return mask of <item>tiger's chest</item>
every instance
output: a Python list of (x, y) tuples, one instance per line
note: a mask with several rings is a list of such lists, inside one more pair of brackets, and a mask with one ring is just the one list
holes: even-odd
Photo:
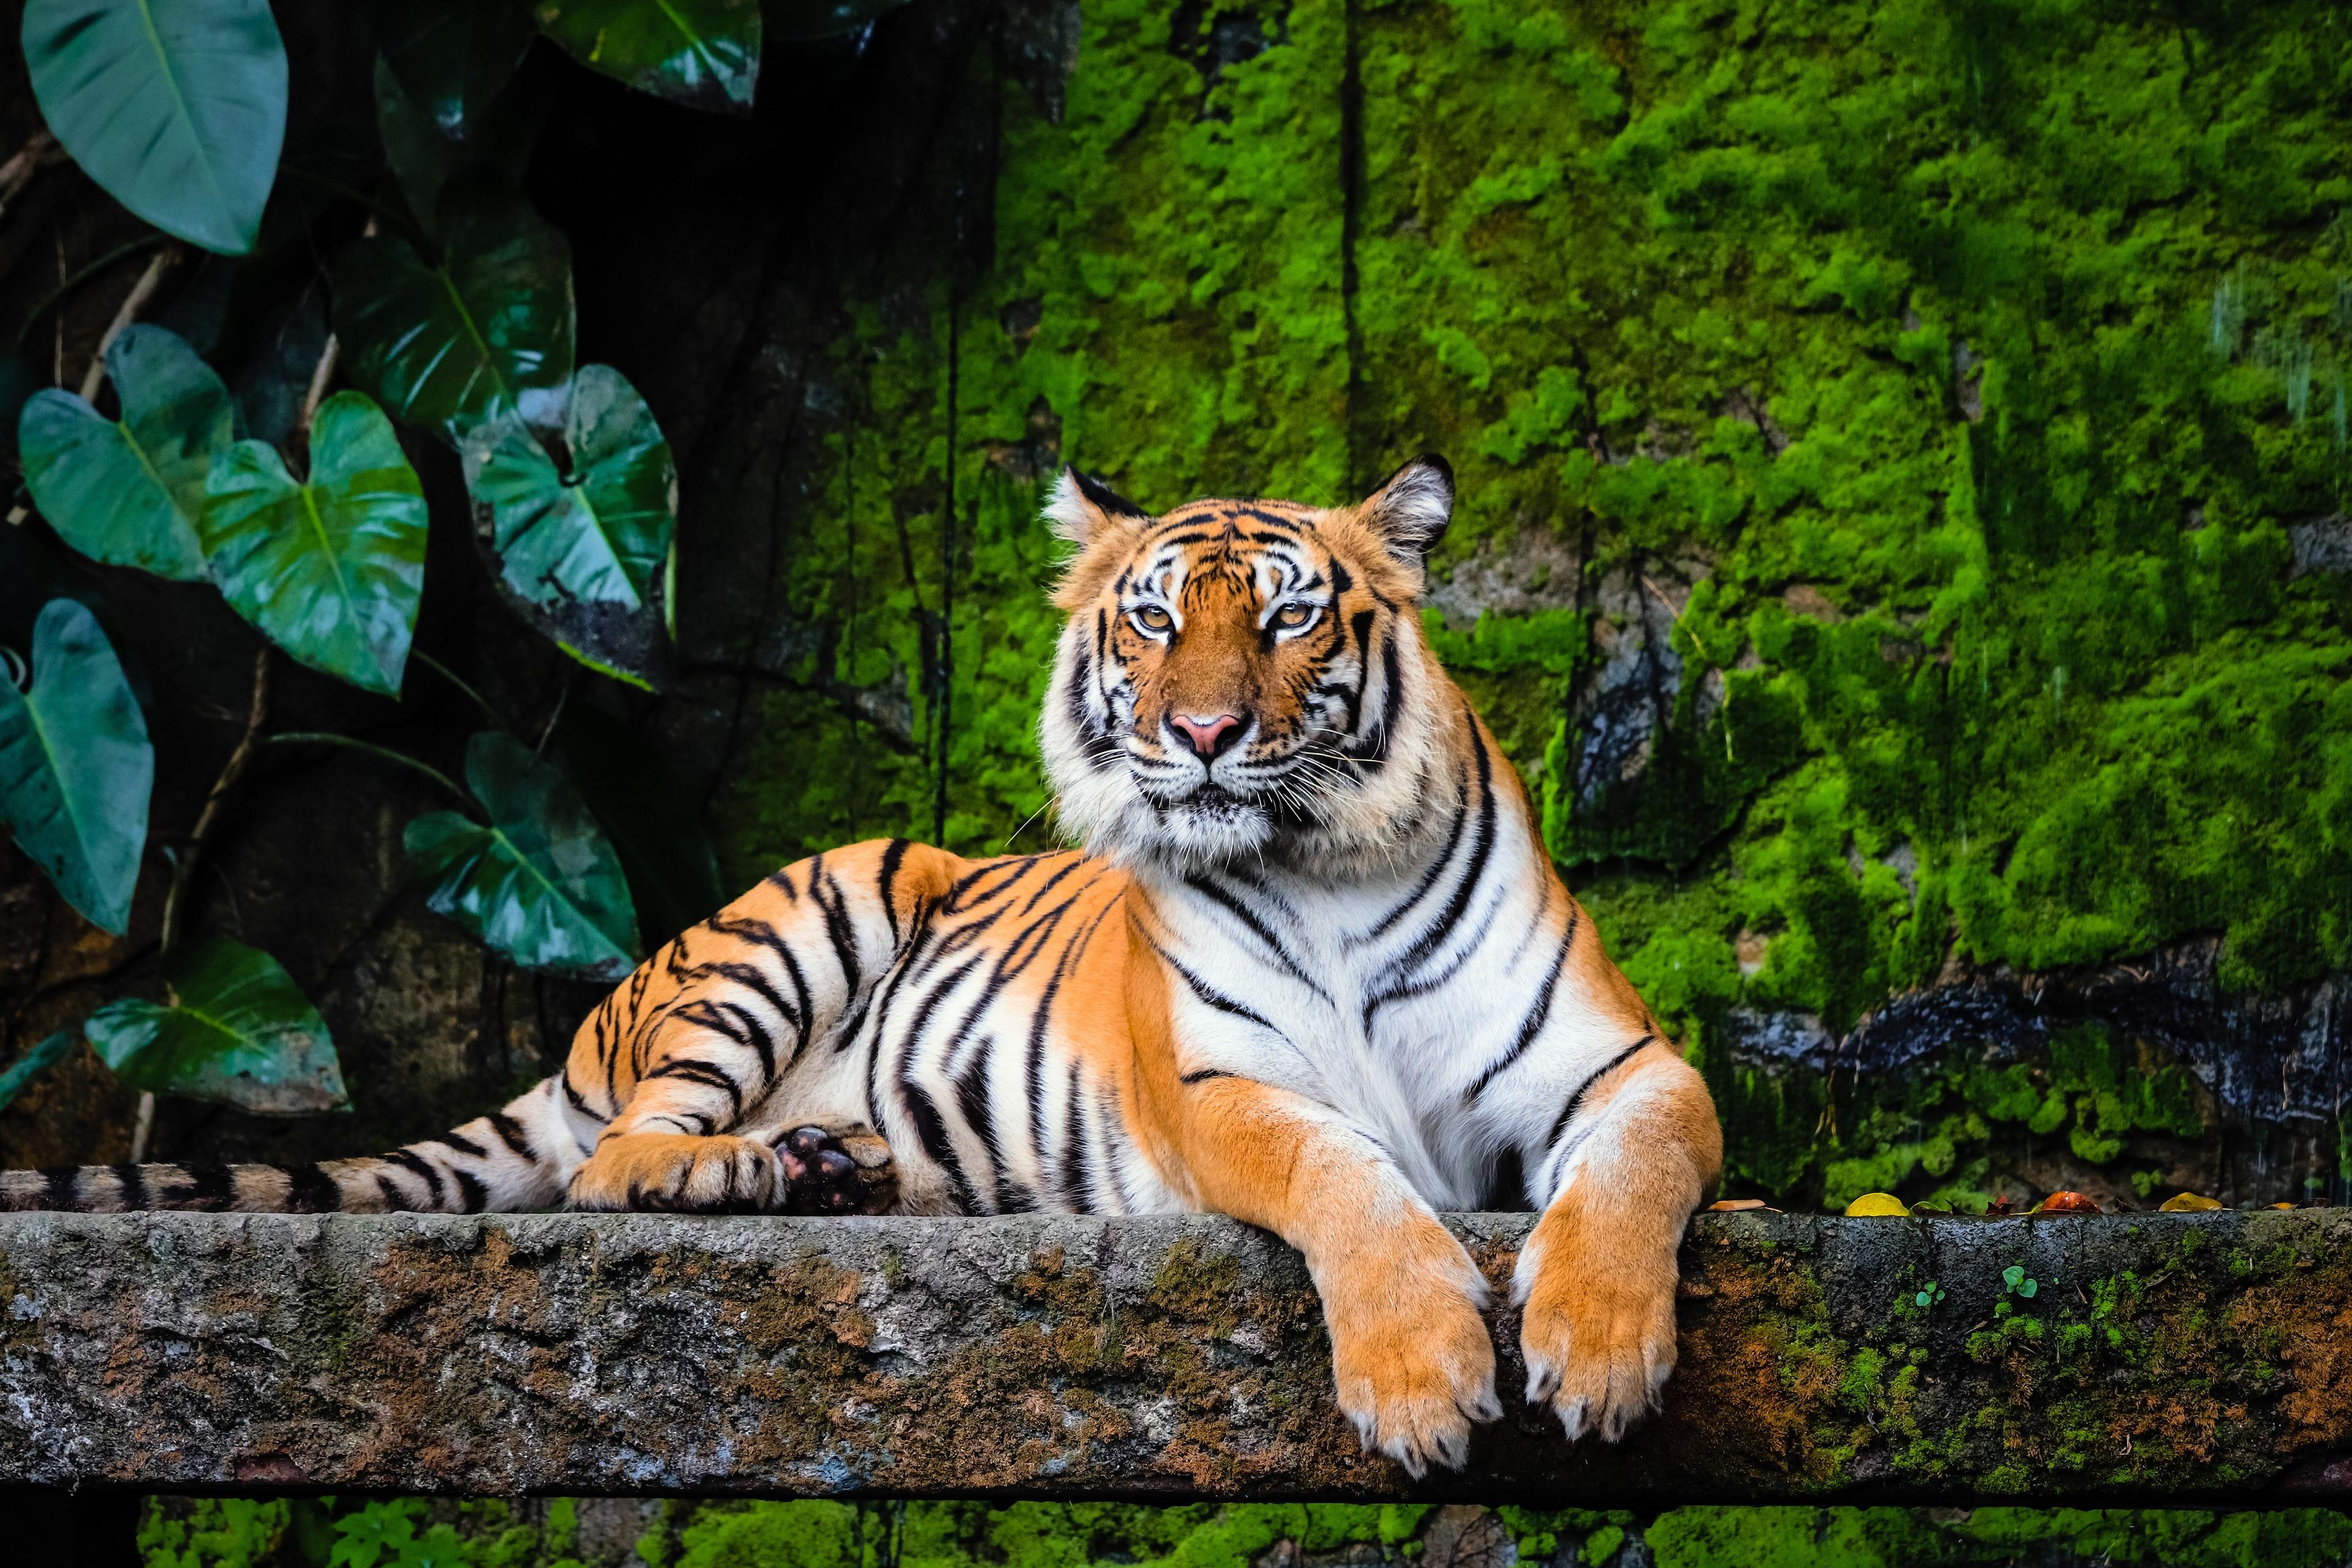
[(1451, 882), (1401, 878), (1336, 889), (1261, 876), (1200, 874), (1152, 891), (1178, 974), (1171, 1004), (1181, 1070), (1232, 1072), (1285, 1089), (1338, 1111), (1377, 1141), (1435, 1207), (1473, 1207), (1482, 1203), (1514, 1120), (1507, 1104), (1484, 1102), (1481, 1081), (1512, 1051), (1537, 1002), (1531, 949), (1542, 944), (1543, 890), (1528, 878), (1465, 872)]

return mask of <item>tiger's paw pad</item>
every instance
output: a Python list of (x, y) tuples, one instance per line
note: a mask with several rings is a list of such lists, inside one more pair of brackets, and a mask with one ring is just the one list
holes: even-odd
[(784, 1179), (783, 1213), (800, 1215), (877, 1215), (889, 1212), (898, 1196), (898, 1177), (887, 1142), (863, 1124), (834, 1128), (805, 1124), (788, 1132), (776, 1147)]

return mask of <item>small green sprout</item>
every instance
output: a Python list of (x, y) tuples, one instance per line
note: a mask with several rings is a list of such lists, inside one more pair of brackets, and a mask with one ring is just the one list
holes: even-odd
[(1915, 1298), (1915, 1304), (1921, 1309), (1929, 1309), (1945, 1299), (1945, 1291), (1938, 1282), (1931, 1279), (1926, 1282), (1925, 1287), (1917, 1292)]
[(2027, 1276), (2021, 1264), (2009, 1266), (2001, 1273), (2005, 1289), (2021, 1298), (2031, 1299), (2037, 1293), (2038, 1286), (2037, 1281)]

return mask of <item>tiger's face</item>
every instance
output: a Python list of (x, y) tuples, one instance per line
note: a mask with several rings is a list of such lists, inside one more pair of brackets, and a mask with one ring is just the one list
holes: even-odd
[(1426, 812), (1423, 780), (1451, 724), (1428, 710), (1444, 684), (1422, 638), (1418, 617), (1424, 557), (1451, 512), (1451, 474), (1441, 458), (1409, 463), (1361, 505), (1324, 510), (1280, 500), (1197, 500), (1156, 518), (1073, 470), (1065, 473), (1046, 510), (1059, 532), (1080, 547), (1055, 600), (1068, 614), (1040, 734), (1064, 819), (1096, 852), (1128, 860), (1209, 866), (1240, 858), (1391, 850)]

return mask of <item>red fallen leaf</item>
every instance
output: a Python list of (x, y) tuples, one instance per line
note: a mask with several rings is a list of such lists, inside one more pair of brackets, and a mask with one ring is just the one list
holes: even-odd
[(2102, 1210), (2095, 1201), (2080, 1193), (2069, 1191), (2061, 1191), (2051, 1194), (2039, 1205), (2034, 1212), (2042, 1213), (2100, 1214)]
[(1995, 1215), (2004, 1215), (2010, 1213), (2011, 1208), (2011, 1200), (2005, 1193), (1995, 1196), (1990, 1200), (1987, 1212)]
[(1708, 1205), (1710, 1212), (1743, 1212), (1766, 1209), (1768, 1205), (1761, 1199), (1728, 1199), (1717, 1201)]

